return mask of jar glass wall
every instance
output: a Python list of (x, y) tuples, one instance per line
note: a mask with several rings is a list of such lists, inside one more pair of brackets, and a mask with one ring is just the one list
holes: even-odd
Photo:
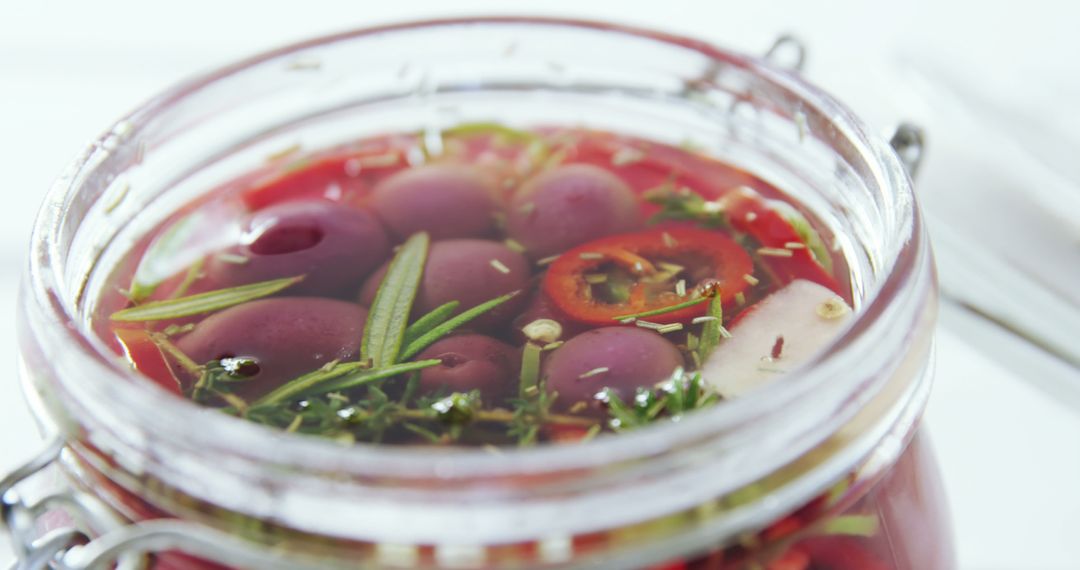
[[(36, 410), (69, 443), (62, 464), (72, 481), (133, 522), (166, 517), (185, 522), (151, 550), (181, 549), (233, 565), (266, 567), (345, 566), (366, 562), (392, 567), (578, 566), (736, 568), (809, 556), (802, 567), (849, 568), (829, 557), (870, 555), (885, 568), (949, 568), (949, 535), (932, 460), (915, 433), (928, 390), (935, 295), (930, 255), (906, 176), (895, 156), (839, 104), (792, 74), (762, 61), (682, 38), (598, 24), (549, 20), (493, 19), (420, 23), (348, 33), (274, 51), (183, 85), (140, 107), (99, 140), (57, 184), (39, 218), (20, 314), (23, 377)], [(354, 448), (267, 430), (182, 402), (133, 374), (92, 329), (91, 318), (115, 268), (142, 238), (190, 201), (262, 167), (267, 156), (296, 145), (312, 151), (387, 132), (436, 133), (455, 124), (482, 120), (518, 126), (575, 125), (693, 147), (761, 177), (813, 211), (836, 237), (835, 246), (848, 261), (858, 318), (825, 352), (778, 383), (677, 422), (577, 445), (506, 451)], [(193, 562), (176, 553), (157, 556), (157, 567), (189, 567)], [(86, 548), (70, 553), (76, 562), (98, 551)]]

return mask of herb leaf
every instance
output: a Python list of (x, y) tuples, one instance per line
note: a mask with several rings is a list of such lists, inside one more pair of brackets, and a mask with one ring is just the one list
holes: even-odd
[(719, 293), (711, 297), (707, 311), (707, 316), (714, 318), (704, 322), (701, 334), (698, 341), (697, 352), (700, 362), (704, 364), (709, 356), (719, 343), (722, 336), (721, 329), (723, 321), (723, 312), (721, 296)]
[(706, 302), (710, 298), (703, 296), (676, 304), (646, 311), (635, 313), (616, 316), (612, 320), (621, 320), (625, 319), (646, 317), (670, 313)]
[(804, 216), (793, 208), (779, 210), (781, 215), (792, 227), (809, 249), (813, 258), (828, 272), (832, 272), (832, 258), (828, 248), (818, 233)]
[(129, 288), (128, 297), (135, 302), (139, 302), (149, 297), (166, 278), (166, 271), (163, 271), (163, 265), (176, 262), (189, 254), (185, 254), (185, 246), (196, 230), (204, 223), (203, 217), (195, 212), (178, 220), (153, 241), (141, 259), (136, 270)]
[(608, 424), (614, 431), (624, 431), (644, 426), (661, 418), (677, 418), (691, 411), (711, 406), (719, 400), (718, 396), (707, 388), (699, 374), (689, 375), (680, 367), (671, 377), (654, 389), (639, 388), (630, 402), (624, 402), (611, 388), (606, 388), (601, 392), (603, 401), (607, 404), (609, 417)]
[(212, 291), (174, 299), (155, 301), (115, 312), (111, 315), (110, 320), (121, 322), (142, 322), (171, 319), (196, 315), (215, 311), (271, 295), (287, 288), (303, 280), (305, 276), (296, 276)]
[(648, 422), (639, 415), (639, 410), (634, 407), (627, 404), (617, 395), (617, 393), (609, 388), (604, 388), (601, 393), (603, 401), (606, 403), (610, 417), (609, 424), (616, 431), (632, 429), (643, 425)]
[(872, 537), (879, 531), (879, 522), (877, 516), (874, 515), (852, 514), (839, 516), (829, 520), (824, 525), (824, 533), (831, 535), (842, 535)]
[(545, 391), (540, 374), (540, 360), (542, 347), (530, 342), (523, 347), (521, 367), (519, 377), (519, 396), (511, 401), (514, 409), (507, 435), (516, 438), (519, 446), (524, 447), (532, 445), (536, 442), (543, 418), (546, 414), (553, 398)]
[(406, 328), (402, 343), (403, 346), (408, 346), (417, 339), (430, 331), (435, 327), (445, 322), (457, 309), (460, 305), (460, 301), (450, 301), (434, 309), (428, 313), (422, 316)]
[(342, 376), (317, 386), (305, 393), (322, 393), (346, 390), (354, 387), (401, 374), (411, 372), (438, 365), (442, 362), (438, 359), (429, 359), (419, 361), (396, 364), (387, 366), (377, 369), (359, 371), (348, 375)]
[(648, 221), (650, 225), (665, 221), (693, 221), (705, 227), (715, 228), (728, 226), (726, 215), (721, 209), (714, 207), (700, 195), (687, 188), (676, 189), (670, 181), (655, 188), (646, 191), (643, 196), (648, 202), (661, 206), (661, 210), (652, 216)]
[(516, 129), (497, 122), (472, 122), (464, 123), (442, 130), (443, 136), (460, 136), (465, 137), (487, 135), (500, 137), (504, 143), (532, 143), (543, 139), (533, 132)]
[(515, 291), (483, 303), (465, 311), (458, 315), (436, 326), (407, 345), (401, 352), (400, 360), (407, 360), (451, 332), (514, 297), (518, 295), (521, 291)]
[(542, 348), (534, 343), (529, 342), (524, 346), (522, 354), (522, 361), (519, 379), (519, 396), (525, 398), (538, 389), (540, 378), (540, 359)]
[(430, 239), (427, 233), (418, 233), (411, 236), (402, 246), (393, 259), (379, 287), (364, 329), (361, 344), (361, 361), (371, 361), (373, 368), (379, 368), (397, 362), (411, 311), (426, 261)]
[(322, 369), (303, 375), (284, 384), (252, 403), (251, 408), (266, 407), (286, 402), (302, 396), (338, 391), (354, 387), (363, 384), (439, 364), (440, 360), (426, 360), (387, 366), (376, 369), (367, 368), (363, 362), (355, 362), (341, 363), (326, 369)]

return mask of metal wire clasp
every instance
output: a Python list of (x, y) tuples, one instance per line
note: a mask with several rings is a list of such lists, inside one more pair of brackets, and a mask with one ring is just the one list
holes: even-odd
[[(7, 533), (17, 559), (6, 567), (12, 570), (36, 570), (48, 568), (75, 570), (75, 566), (68, 565), (64, 560), (68, 553), (91, 542), (91, 537), (125, 526), (125, 522), (119, 519), (106, 505), (87, 494), (68, 488), (28, 501), (19, 488), (29, 484), (60, 459), (65, 447), (64, 439), (53, 436), (39, 453), (0, 480), (0, 528)], [(38, 523), (44, 515), (57, 510), (62, 511), (72, 523), (41, 534)], [(117, 569), (133, 570), (145, 567), (143, 556), (131, 553), (124, 553), (114, 558)]]
[[(62, 437), (51, 438), (38, 454), (0, 480), (0, 530), (7, 533), (16, 555), (16, 560), (3, 567), (12, 570), (141, 570), (147, 568), (149, 553), (176, 550), (233, 567), (267, 570), (296, 570), (322, 568), (318, 563), (289, 559), (246, 540), (200, 524), (172, 519), (150, 520), (133, 523), (121, 518), (101, 501), (87, 493), (68, 488), (29, 502), (19, 488), (29, 487), (51, 466), (62, 459), (66, 446)], [(42, 515), (61, 509), (71, 522), (66, 526), (41, 534), (38, 524)]]
[(923, 156), (925, 148), (925, 135), (922, 127), (909, 123), (902, 123), (896, 129), (889, 142), (892, 147), (912, 179), (916, 178)]
[(62, 438), (52, 438), (39, 453), (0, 480), (0, 525), (7, 532), (17, 559), (9, 567), (15, 570), (35, 570), (45, 567), (60, 553), (73, 546), (86, 541), (86, 536), (74, 528), (55, 531), (39, 536), (35, 525), (39, 517), (48, 508), (47, 498), (33, 503), (27, 503), (17, 489), (19, 485), (35, 476), (57, 460), (64, 446)]

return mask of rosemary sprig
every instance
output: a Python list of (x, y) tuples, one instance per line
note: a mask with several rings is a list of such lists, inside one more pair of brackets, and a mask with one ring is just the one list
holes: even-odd
[[(205, 264), (205, 256), (197, 260), (189, 266), (183, 278), (174, 291), (170, 294), (170, 298), (174, 299), (183, 297), (194, 283), (199, 279), (202, 274), (203, 268)], [(132, 296), (136, 295), (133, 291)], [(133, 302), (136, 299), (132, 298)]]
[(430, 240), (426, 233), (418, 233), (411, 236), (401, 247), (393, 259), (379, 287), (364, 328), (361, 344), (361, 361), (370, 361), (375, 369), (397, 362), (415, 297), (418, 290), (426, 259)]
[(247, 408), (247, 403), (232, 394), (232, 385), (250, 380), (250, 376), (243, 374), (243, 366), (253, 361), (244, 359), (221, 359), (212, 361), (201, 367), (201, 371), (198, 375), (198, 379), (193, 386), (190, 397), (194, 401), (204, 403), (208, 401), (210, 396), (217, 396), (224, 399), (235, 407), (242, 410)]
[(137, 303), (143, 301), (154, 293), (159, 285), (165, 281), (165, 272), (159, 270), (159, 266), (175, 263), (184, 257), (184, 247), (190, 238), (200, 225), (203, 215), (196, 212), (179, 219), (152, 242), (138, 264), (128, 291), (129, 300)]
[(443, 337), (478, 317), (518, 295), (521, 291), (515, 291), (483, 303), (463, 312), (436, 326), (411, 342), (401, 351), (400, 360), (407, 360)]
[(253, 403), (251, 407), (256, 408), (279, 404), (293, 400), (303, 396), (344, 390), (379, 380), (440, 364), (440, 360), (424, 360), (374, 368), (367, 368), (367, 362), (356, 362), (340, 363), (326, 369), (320, 369), (285, 383)]
[(193, 376), (197, 377), (201, 375), (203, 370), (202, 366), (194, 361), (170, 340), (166, 334), (159, 332), (152, 332), (148, 334), (149, 339), (155, 344), (162, 353), (175, 361), (184, 371)]
[(875, 536), (879, 529), (879, 521), (877, 516), (868, 514), (851, 514), (838, 516), (828, 520), (824, 524), (822, 529), (825, 534), (834, 535), (843, 535), (869, 537)]
[(305, 276), (296, 276), (212, 291), (173, 299), (149, 302), (144, 304), (115, 312), (110, 316), (111, 320), (119, 322), (144, 322), (179, 318), (207, 313), (230, 307), (277, 293), (303, 280)]
[(323, 384), (316, 385), (311, 389), (304, 392), (308, 394), (317, 393), (323, 393), (331, 391), (342, 391), (383, 379), (435, 366), (442, 362), (437, 359), (428, 359), (411, 362), (406, 362), (365, 371), (359, 371), (327, 381)]
[[(400, 400), (392, 400), (375, 385), (369, 387), (363, 398), (353, 401), (341, 393), (331, 393), (307, 398), (294, 405), (254, 405), (244, 410), (233, 408), (233, 412), (243, 412), (246, 419), (302, 433), (342, 440), (380, 441), (387, 433), (407, 431), (417, 435), (434, 444), (447, 444), (460, 440), (471, 426), (478, 424), (505, 425), (511, 432), (518, 423), (521, 415), (516, 412), (499, 408), (484, 408), (478, 391), (452, 393), (444, 396), (426, 396), (418, 398), (413, 407)], [(540, 421), (532, 417), (527, 421), (535, 437), (541, 424), (566, 425), (595, 431), (602, 427), (597, 420), (574, 415), (548, 414)]]
[(691, 411), (711, 406), (719, 401), (719, 397), (706, 387), (700, 373), (688, 374), (680, 368), (670, 379), (662, 383), (659, 387), (659, 393), (663, 396), (658, 399), (658, 402), (663, 402), (663, 412), (670, 417), (677, 417)]
[(649, 219), (648, 223), (653, 224), (665, 221), (693, 221), (705, 227), (716, 228), (728, 226), (726, 215), (715, 203), (706, 201), (702, 196), (688, 188), (677, 188), (669, 182), (644, 192), (645, 199), (651, 203), (661, 206), (661, 210), (655, 214)]
[(719, 343), (722, 337), (723, 315), (723, 310), (721, 296), (719, 293), (710, 298), (707, 314), (711, 319), (704, 321), (700, 337), (698, 339), (696, 350), (700, 363), (705, 363), (709, 356)]
[(793, 208), (780, 211), (782, 216), (792, 227), (810, 251), (813, 258), (828, 272), (832, 272), (832, 258), (828, 248), (818, 233), (804, 216)]
[(435, 327), (444, 323), (457, 309), (460, 305), (460, 301), (450, 301), (422, 316), (406, 328), (402, 343), (403, 346), (408, 346), (417, 339), (431, 331)]
[(624, 402), (615, 391), (605, 387), (601, 394), (608, 407), (608, 427), (617, 432), (639, 428), (654, 422), (660, 418), (677, 418), (689, 412), (714, 405), (719, 399), (717, 395), (707, 389), (699, 373), (690, 375), (680, 368), (667, 380), (661, 383), (654, 389), (639, 388), (631, 402)]
[(646, 311), (621, 315), (612, 318), (615, 320), (620, 320), (649, 317), (674, 312), (703, 303), (711, 298), (704, 296), (695, 298), (676, 304)]
[(443, 136), (463, 136), (463, 137), (488, 135), (498, 137), (507, 143), (515, 143), (528, 144), (544, 140), (534, 132), (516, 129), (497, 122), (473, 122), (464, 123), (442, 130)]

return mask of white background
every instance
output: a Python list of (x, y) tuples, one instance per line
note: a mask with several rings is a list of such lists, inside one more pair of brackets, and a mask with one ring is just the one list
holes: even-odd
[[(98, 0), (91, 2), (7, 2), (0, 9), (0, 255), (0, 361), (14, 363), (13, 308), (33, 215), (50, 182), (88, 141), (137, 104), (181, 78), (270, 47), (311, 36), (379, 22), (429, 16), (492, 13), (568, 15), (620, 21), (688, 34), (745, 51), (760, 52), (781, 32), (796, 32), (811, 49), (808, 76), (853, 106), (873, 126), (885, 134), (900, 117), (921, 122), (936, 140), (920, 182), (921, 192), (954, 192), (974, 184), (974, 175), (1019, 181), (1012, 190), (1022, 192), (1024, 174), (1012, 160), (977, 160), (1002, 155), (1001, 140), (1037, 150), (1041, 167), (1052, 168), (1077, 197), (1080, 192), (1080, 119), (1074, 108), (1080, 97), (1080, 43), (1075, 30), (1080, 9), (1067, 0), (1014, 2), (909, 0), (905, 2), (820, 2), (560, 1), (499, 3), (471, 1), (247, 3), (195, 0), (173, 3)], [(962, 569), (1080, 569), (1080, 418), (1075, 371), (1030, 359), (1038, 353), (1020, 348), (1005, 350), (994, 334), (954, 310), (946, 310), (939, 338), (937, 386), (928, 410), (928, 425), (941, 461), (953, 513)], [(10, 467), (32, 451), (38, 439), (18, 394), (13, 365), (0, 382), (0, 470)], [(1034, 262), (1071, 266), (1071, 258), (1035, 258)], [(1080, 232), (1073, 232), (1065, 247), (1080, 250)], [(1058, 212), (1065, 221), (1080, 219), (1080, 211)], [(963, 97), (947, 97), (940, 86), (947, 85)]]

